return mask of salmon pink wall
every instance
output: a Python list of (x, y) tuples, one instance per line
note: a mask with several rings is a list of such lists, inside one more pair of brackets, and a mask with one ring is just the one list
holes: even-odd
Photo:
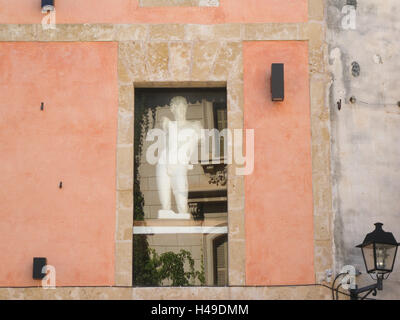
[[(220, 0), (220, 7), (175, 7), (139, 8), (137, 0), (56, 0), (56, 15), (57, 23), (184, 23), (207, 24), (232, 23), (295, 22), (307, 22), (308, 12), (307, 0)], [(34, 23), (40, 23), (43, 17), (40, 7), (41, 0), (0, 0), (0, 23)]]
[[(115, 188), (116, 167), (115, 160), (118, 98), (117, 77), (117, 43), (6, 43), (0, 43), (0, 259), (0, 286), (27, 286), (41, 284), (32, 279), (32, 258), (36, 256), (48, 257), (48, 264), (55, 266), (57, 285), (113, 285), (114, 281)], [(40, 110), (41, 102), (44, 102), (44, 111)], [(58, 188), (61, 180), (63, 184), (62, 189)]]
[[(245, 129), (255, 129), (255, 168), (253, 174), (245, 177), (246, 260), (246, 285), (274, 285), (307, 284), (314, 283), (314, 265), (312, 181), (310, 110), (308, 66), (308, 51), (307, 42), (263, 41), (261, 42), (245, 42), (244, 47), (244, 57)], [(271, 63), (285, 63), (285, 102), (271, 102), (270, 75)]]

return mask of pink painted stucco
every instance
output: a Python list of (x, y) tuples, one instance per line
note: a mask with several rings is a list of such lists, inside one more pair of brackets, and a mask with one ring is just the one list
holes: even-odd
[[(289, 42), (261, 41), (259, 42), (245, 42), (244, 47), (244, 103), (245, 129), (255, 129), (255, 168), (253, 173), (245, 178), (246, 261), (246, 285), (269, 285), (310, 284), (315, 282), (314, 272), (313, 213), (312, 189), (311, 140), (308, 62), (308, 42)], [(272, 102), (270, 90), (270, 71), (272, 63), (285, 63), (285, 102)]]
[[(55, 266), (57, 285), (112, 285), (114, 281), (116, 146), (118, 97), (117, 76), (117, 43), (6, 43), (0, 45), (0, 257), (0, 286), (27, 286), (41, 283), (32, 279), (32, 257), (47, 257), (49, 264)], [(41, 102), (44, 102), (44, 111), (40, 110)], [(62, 189), (58, 186), (62, 180)]]
[[(206, 24), (234, 23), (297, 22), (306, 22), (308, 15), (308, 0), (220, 0), (220, 7), (169, 7), (145, 8), (139, 7), (139, 0), (56, 0), (56, 23), (183, 23)], [(41, 0), (0, 0), (0, 24), (9, 23), (40, 23), (43, 18), (40, 7)]]

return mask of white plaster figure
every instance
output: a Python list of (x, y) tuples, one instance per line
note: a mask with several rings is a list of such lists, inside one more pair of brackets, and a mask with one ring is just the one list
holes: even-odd
[[(188, 186), (187, 171), (194, 166), (190, 164), (190, 160), (197, 149), (199, 141), (201, 138), (202, 126), (199, 121), (190, 121), (186, 120), (186, 115), (188, 107), (187, 101), (184, 97), (178, 96), (171, 99), (171, 112), (174, 114), (175, 122), (165, 117), (162, 118), (162, 126), (165, 136), (165, 140), (164, 147), (159, 152), (159, 158), (156, 166), (157, 186), (162, 209), (158, 211), (158, 219), (190, 219), (191, 215), (188, 211)], [(177, 213), (171, 210), (171, 190), (174, 195), (177, 207)]]

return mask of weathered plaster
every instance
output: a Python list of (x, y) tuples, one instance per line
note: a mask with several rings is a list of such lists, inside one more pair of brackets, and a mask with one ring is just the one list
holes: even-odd
[[(330, 70), (333, 80), (328, 90), (330, 106), (332, 134), (333, 194), (334, 215), (335, 269), (337, 273), (344, 265), (355, 265), (365, 274), (365, 269), (360, 250), (354, 246), (361, 243), (367, 233), (373, 230), (375, 222), (383, 222), (385, 231), (391, 231), (400, 241), (400, 208), (398, 200), (398, 191), (400, 187), (400, 146), (399, 141), (400, 109), (396, 104), (400, 97), (397, 78), (400, 66), (398, 55), (400, 45), (396, 39), (400, 25), (399, 21), (400, 7), (397, 0), (388, 0), (383, 3), (371, 0), (351, 1), (356, 7), (356, 29), (343, 29), (342, 20), (346, 14), (342, 13), (342, 9), (349, 1), (327, 0), (328, 21), (327, 40), (330, 52)], [(397, 260), (397, 266), (377, 298), (400, 298), (400, 268)], [(358, 77), (353, 76), (351, 69), (355, 60), (360, 66), (360, 73)], [(360, 283), (373, 281), (368, 276), (359, 278)], [(354, 105), (348, 101), (351, 96), (356, 97), (357, 101)], [(342, 103), (340, 112), (336, 104), (341, 99)]]
[[(49, 265), (56, 266), (57, 283), (61, 286), (114, 285), (114, 250), (115, 212), (116, 196), (114, 192), (116, 171), (115, 163), (116, 155), (118, 92), (116, 65), (117, 61), (117, 42), (0, 42), (0, 103), (1, 107), (0, 126), (0, 187), (0, 256), (8, 262), (0, 266), (0, 286), (34, 286), (41, 282), (32, 278), (32, 257), (46, 257)], [(82, 63), (82, 59), (87, 59), (87, 63)]]
[[(308, 54), (308, 44), (304, 41), (257, 41), (244, 43), (244, 89), (245, 105), (244, 110), (245, 128), (254, 130), (255, 139), (254, 150), (255, 165), (253, 173), (245, 177), (246, 247), (246, 283), (252, 285), (261, 285), (303, 284), (315, 282), (314, 261), (313, 206), (311, 148), (310, 133), (311, 129)], [(285, 100), (279, 103), (271, 101), (271, 96), (265, 89), (265, 83), (270, 77), (268, 67), (274, 62), (279, 62), (285, 65)], [(256, 192), (254, 185), (262, 185), (262, 192)], [(281, 267), (275, 268), (278, 260)]]

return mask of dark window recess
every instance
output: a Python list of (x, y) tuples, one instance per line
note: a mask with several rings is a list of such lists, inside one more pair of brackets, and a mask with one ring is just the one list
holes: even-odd
[[(227, 190), (213, 190), (209, 191), (197, 191), (189, 192), (188, 201), (190, 210), (195, 220), (204, 220), (204, 214), (219, 213), (226, 213), (228, 208), (227, 207)], [(215, 199), (217, 200), (210, 200)]]
[[(213, 103), (213, 108), (214, 128), (216, 129), (220, 132), (227, 128), (227, 108), (226, 103), (222, 103), (216, 102), (217, 103)], [(221, 136), (216, 142), (217, 154), (221, 155), (220, 156), (220, 157), (224, 157), (224, 138)]]
[(213, 103), (214, 121), (214, 125), (217, 130), (222, 131), (222, 130), (227, 128), (227, 108), (226, 103), (220, 103), (216, 102), (218, 103)]
[(214, 270), (214, 285), (219, 286), (228, 286), (228, 240), (227, 235), (222, 235), (213, 240), (213, 246)]
[(206, 198), (223, 197), (227, 197), (227, 190), (213, 190), (207, 191), (209, 190), (205, 191), (189, 191), (189, 193), (188, 198), (191, 199)]

